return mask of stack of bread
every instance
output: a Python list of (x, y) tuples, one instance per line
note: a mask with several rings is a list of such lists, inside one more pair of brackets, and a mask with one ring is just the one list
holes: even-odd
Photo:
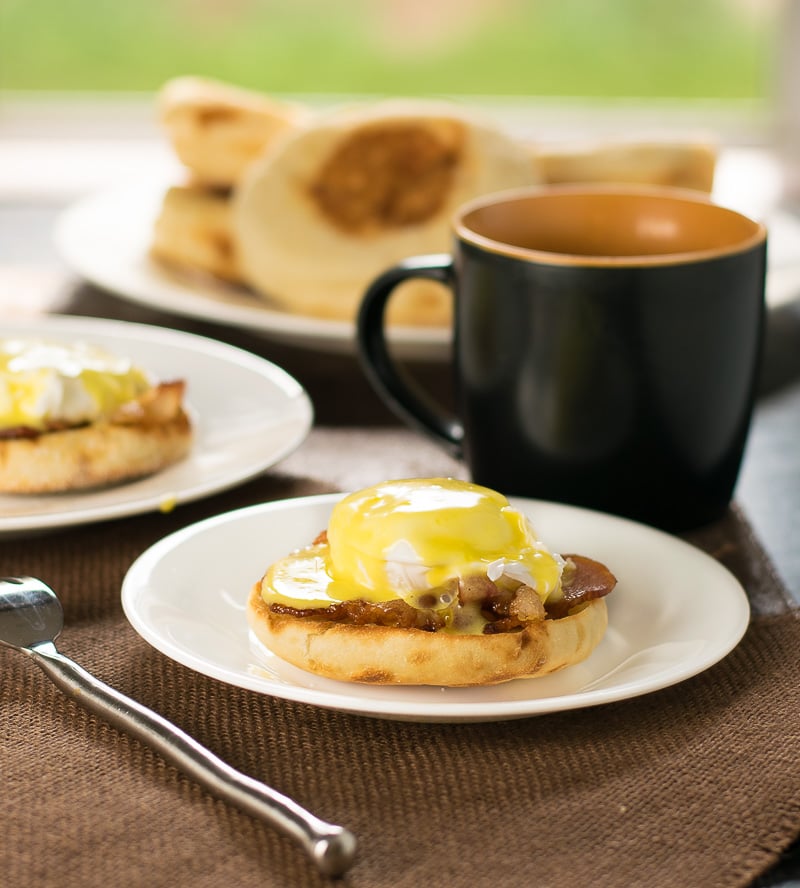
[[(278, 309), (314, 317), (353, 321), (366, 284), (387, 267), (408, 256), (449, 251), (451, 215), (462, 202), (482, 194), (525, 185), (570, 182), (620, 182), (671, 185), (710, 192), (716, 159), (713, 148), (704, 144), (626, 143), (554, 150), (526, 143), (459, 104), (418, 100), (387, 100), (350, 106), (319, 113), (297, 103), (279, 101), (259, 93), (200, 78), (184, 77), (168, 82), (159, 94), (159, 116), (173, 149), (187, 171), (187, 181), (168, 189), (155, 228), (151, 251), (156, 259), (182, 271), (209, 274), (247, 287)], [(389, 323), (416, 326), (442, 326), (450, 322), (450, 297), (441, 285), (426, 280), (406, 282), (392, 301)]]

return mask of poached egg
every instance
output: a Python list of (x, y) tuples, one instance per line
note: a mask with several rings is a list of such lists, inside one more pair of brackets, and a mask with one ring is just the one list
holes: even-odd
[(504, 577), (516, 584), (524, 583), (534, 589), (543, 602), (559, 592), (564, 560), (538, 540), (527, 517), (512, 507), (503, 495), (480, 485), (448, 478), (389, 481), (348, 495), (333, 508), (327, 531), (327, 542), (306, 547), (272, 565), (261, 588), (265, 599), (296, 608), (325, 607), (338, 602), (359, 599), (377, 603), (400, 598), (410, 605), (452, 611), (456, 604), (452, 580), (479, 575), (501, 584)]
[(22, 427), (39, 432), (63, 426), (74, 426), (97, 421), (113, 414), (116, 409), (147, 391), (152, 386), (148, 376), (127, 358), (115, 355), (97, 346), (81, 342), (71, 343), (53, 342), (37, 339), (0, 339), (0, 429)]

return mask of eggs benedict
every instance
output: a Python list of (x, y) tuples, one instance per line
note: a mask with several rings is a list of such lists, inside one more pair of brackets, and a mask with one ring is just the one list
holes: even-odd
[(327, 528), (313, 543), (273, 563), (251, 591), (247, 606), (247, 619), (257, 638), (278, 656), (299, 667), (330, 678), (376, 684), (481, 685), (546, 674), (586, 658), (601, 640), (607, 625), (606, 596), (617, 582), (605, 566), (582, 556), (553, 554), (537, 537), (528, 519), (499, 493), (476, 484), (444, 478), (389, 481), (345, 496), (333, 509)]
[(182, 458), (188, 452), (192, 436), (191, 423), (183, 407), (184, 381), (157, 383), (128, 359), (86, 343), (51, 342), (39, 339), (12, 338), (0, 340), (0, 491), (11, 493), (41, 493), (80, 489), (127, 480), (156, 471)]

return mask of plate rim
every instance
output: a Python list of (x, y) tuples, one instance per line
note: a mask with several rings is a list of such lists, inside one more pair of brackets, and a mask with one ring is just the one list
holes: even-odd
[[(482, 702), (447, 702), (445, 712), (441, 712), (442, 702), (407, 702), (399, 706), (396, 701), (359, 698), (346, 682), (337, 683), (343, 690), (337, 694), (290, 684), (237, 674), (236, 681), (228, 669), (210, 667), (200, 654), (182, 650), (182, 656), (164, 648), (158, 635), (136, 609), (135, 598), (140, 589), (135, 586), (139, 574), (156, 565), (162, 556), (193, 537), (223, 524), (234, 523), (255, 515), (279, 512), (287, 508), (302, 510), (320, 506), (331, 507), (347, 493), (343, 492), (287, 498), (251, 505), (206, 518), (171, 533), (154, 543), (131, 564), (122, 582), (121, 601), (126, 619), (137, 634), (163, 655), (201, 674), (230, 685), (277, 698), (361, 716), (423, 723), (490, 722), (524, 718), (591, 707), (633, 699), (678, 684), (704, 672), (722, 660), (740, 643), (750, 623), (751, 609), (747, 594), (739, 580), (722, 564), (697, 546), (658, 529), (623, 517), (556, 502), (513, 496), (508, 497), (510, 504), (528, 509), (555, 509), (567, 515), (579, 513), (592, 520), (615, 523), (620, 533), (633, 528), (701, 560), (724, 581), (735, 609), (736, 627), (724, 641), (713, 646), (713, 651), (688, 668), (674, 670), (666, 680), (624, 684), (595, 690), (585, 690), (558, 696)], [(248, 644), (254, 644), (252, 632), (248, 631)]]
[[(185, 490), (170, 488), (149, 496), (90, 508), (73, 508), (66, 512), (49, 512), (25, 516), (0, 516), (0, 539), (34, 531), (48, 531), (159, 511), (166, 495), (177, 498), (176, 505), (190, 503), (235, 487), (256, 476), (294, 451), (308, 436), (314, 421), (314, 406), (306, 390), (292, 375), (275, 363), (239, 347), (203, 335), (162, 326), (112, 319), (60, 314), (55, 313), (33, 318), (0, 319), (0, 338), (15, 333), (41, 336), (62, 333), (79, 333), (85, 337), (95, 335), (132, 341), (138, 339), (165, 349), (180, 344), (199, 355), (239, 366), (260, 376), (282, 394), (297, 412), (298, 428), (269, 458), (240, 472), (233, 472), (225, 479), (209, 484), (196, 484)], [(68, 493), (64, 496), (80, 498), (81, 492)], [(122, 493), (127, 486), (123, 484), (117, 488)]]

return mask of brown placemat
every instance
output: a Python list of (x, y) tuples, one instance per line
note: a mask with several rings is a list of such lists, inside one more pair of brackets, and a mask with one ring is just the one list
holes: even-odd
[[(740, 575), (753, 601), (754, 619), (741, 645), (720, 664), (681, 685), (623, 703), (502, 723), (437, 725), (380, 721), (270, 698), (207, 679), (167, 659), (140, 639), (124, 620), (119, 601), (120, 582), (133, 559), (162, 535), (200, 518), (253, 502), (367, 484), (389, 475), (458, 473), (459, 467), (409, 432), (316, 430), (301, 449), (272, 472), (241, 488), (165, 515), (143, 516), (26, 539), (0, 541), (0, 574), (35, 573), (56, 588), (65, 606), (66, 626), (58, 647), (101, 678), (173, 720), (235, 766), (294, 797), (323, 818), (349, 826), (360, 839), (359, 857), (343, 885), (381, 886), (725, 886), (744, 885), (769, 866), (800, 831), (800, 657), (800, 622), (760, 546), (737, 511), (692, 538)], [(297, 886), (326, 884), (292, 842), (204, 792), (143, 746), (97, 720), (61, 695), (23, 655), (0, 649), (0, 813), (0, 880), (3, 884), (84, 888), (88, 886)]]

